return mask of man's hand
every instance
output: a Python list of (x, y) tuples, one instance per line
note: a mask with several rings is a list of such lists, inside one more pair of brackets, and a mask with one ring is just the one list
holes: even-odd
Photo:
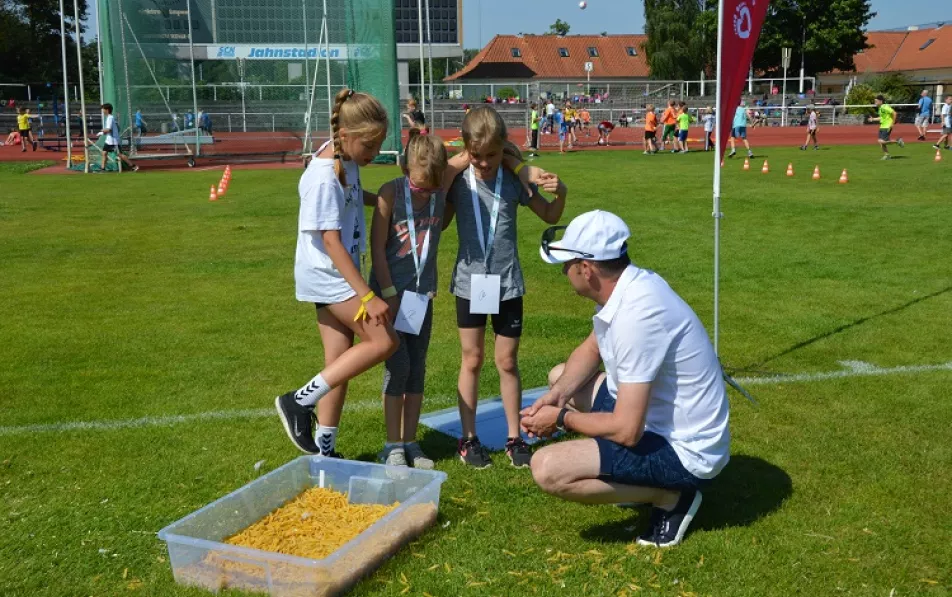
[(534, 416), (543, 406), (557, 406), (561, 408), (561, 395), (551, 390), (550, 390), (540, 397), (530, 406), (522, 410), (520, 414), (524, 416)]
[[(561, 408), (554, 405), (544, 405), (539, 407), (534, 415), (523, 417), (520, 422), (520, 427), (531, 437), (548, 437), (556, 433), (557, 429), (556, 425), (559, 413)], [(538, 402), (532, 406), (537, 406)]]

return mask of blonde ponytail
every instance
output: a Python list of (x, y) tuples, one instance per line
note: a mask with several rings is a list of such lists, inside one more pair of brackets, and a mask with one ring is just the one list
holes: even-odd
[(382, 139), (387, 135), (388, 119), (386, 111), (378, 100), (371, 95), (344, 88), (336, 95), (331, 117), (332, 139), (335, 163), (335, 173), (341, 185), (347, 186), (346, 172), (343, 165), (344, 156), (341, 142), (340, 133), (341, 128), (346, 129), (349, 135), (371, 137), (375, 139)]

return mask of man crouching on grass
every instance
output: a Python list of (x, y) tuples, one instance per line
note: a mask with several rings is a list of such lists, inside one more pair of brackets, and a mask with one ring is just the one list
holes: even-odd
[[(521, 428), (532, 436), (550, 436), (558, 430), (577, 433), (592, 438), (556, 443), (536, 451), (531, 462), (533, 477), (542, 490), (567, 500), (590, 504), (641, 503), (653, 505), (648, 530), (638, 537), (638, 544), (666, 547), (680, 543), (702, 500), (701, 492), (729, 461), (728, 405), (721, 367), (704, 328), (694, 311), (655, 273), (632, 265), (627, 253), (628, 227), (619, 217), (601, 210), (578, 215), (567, 227), (552, 227), (543, 234), (541, 253), (544, 260), (561, 266), (576, 293), (597, 303), (592, 334), (572, 352), (567, 362), (554, 368), (549, 375), (550, 390), (522, 413)], [(554, 239), (560, 230), (565, 230), (561, 240)], [(605, 374), (598, 371), (604, 362)]]

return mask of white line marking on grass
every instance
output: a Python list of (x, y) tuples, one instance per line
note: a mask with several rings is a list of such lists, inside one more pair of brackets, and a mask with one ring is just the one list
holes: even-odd
[[(0, 437), (4, 436), (51, 432), (92, 431), (106, 431), (135, 428), (168, 426), (199, 421), (253, 419), (277, 417), (275, 409), (271, 408), (213, 411), (182, 415), (152, 416), (130, 419), (83, 421), (15, 426), (0, 426)], [(383, 409), (380, 400), (349, 402), (345, 404), (345, 412), (358, 412)], [(427, 397), (428, 406), (445, 406), (455, 401), (455, 397)]]
[[(0, 437), (35, 433), (85, 431), (106, 431), (147, 427), (170, 426), (199, 421), (252, 419), (277, 417), (273, 408), (214, 411), (183, 415), (154, 416), (129, 419), (85, 421), (0, 427)], [(904, 366), (882, 368), (861, 361), (842, 361), (849, 368), (838, 371), (781, 375), (762, 377), (739, 377), (734, 379), (739, 383), (749, 386), (811, 382), (843, 378), (915, 374), (938, 371), (952, 371), (952, 361), (940, 364)], [(380, 400), (372, 400), (348, 402), (345, 406), (345, 412), (383, 410)], [(446, 408), (456, 402), (456, 396), (426, 397), (426, 407)]]
[(739, 383), (746, 385), (765, 385), (785, 383), (812, 382), (843, 378), (911, 374), (938, 371), (952, 371), (952, 362), (930, 365), (901, 366), (888, 368), (881, 368), (871, 364), (858, 361), (847, 361), (840, 364), (849, 365), (848, 369), (838, 371), (796, 374), (787, 374), (764, 377), (739, 377), (734, 379)]

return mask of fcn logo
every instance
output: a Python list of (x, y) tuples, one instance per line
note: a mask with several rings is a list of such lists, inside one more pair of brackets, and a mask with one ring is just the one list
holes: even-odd
[(745, 2), (741, 2), (735, 10), (735, 14), (733, 19), (735, 34), (741, 39), (748, 39), (750, 36), (752, 28), (752, 21), (750, 9)]
[(217, 57), (220, 58), (235, 58), (236, 54), (236, 48), (233, 46), (223, 46), (219, 47)]

